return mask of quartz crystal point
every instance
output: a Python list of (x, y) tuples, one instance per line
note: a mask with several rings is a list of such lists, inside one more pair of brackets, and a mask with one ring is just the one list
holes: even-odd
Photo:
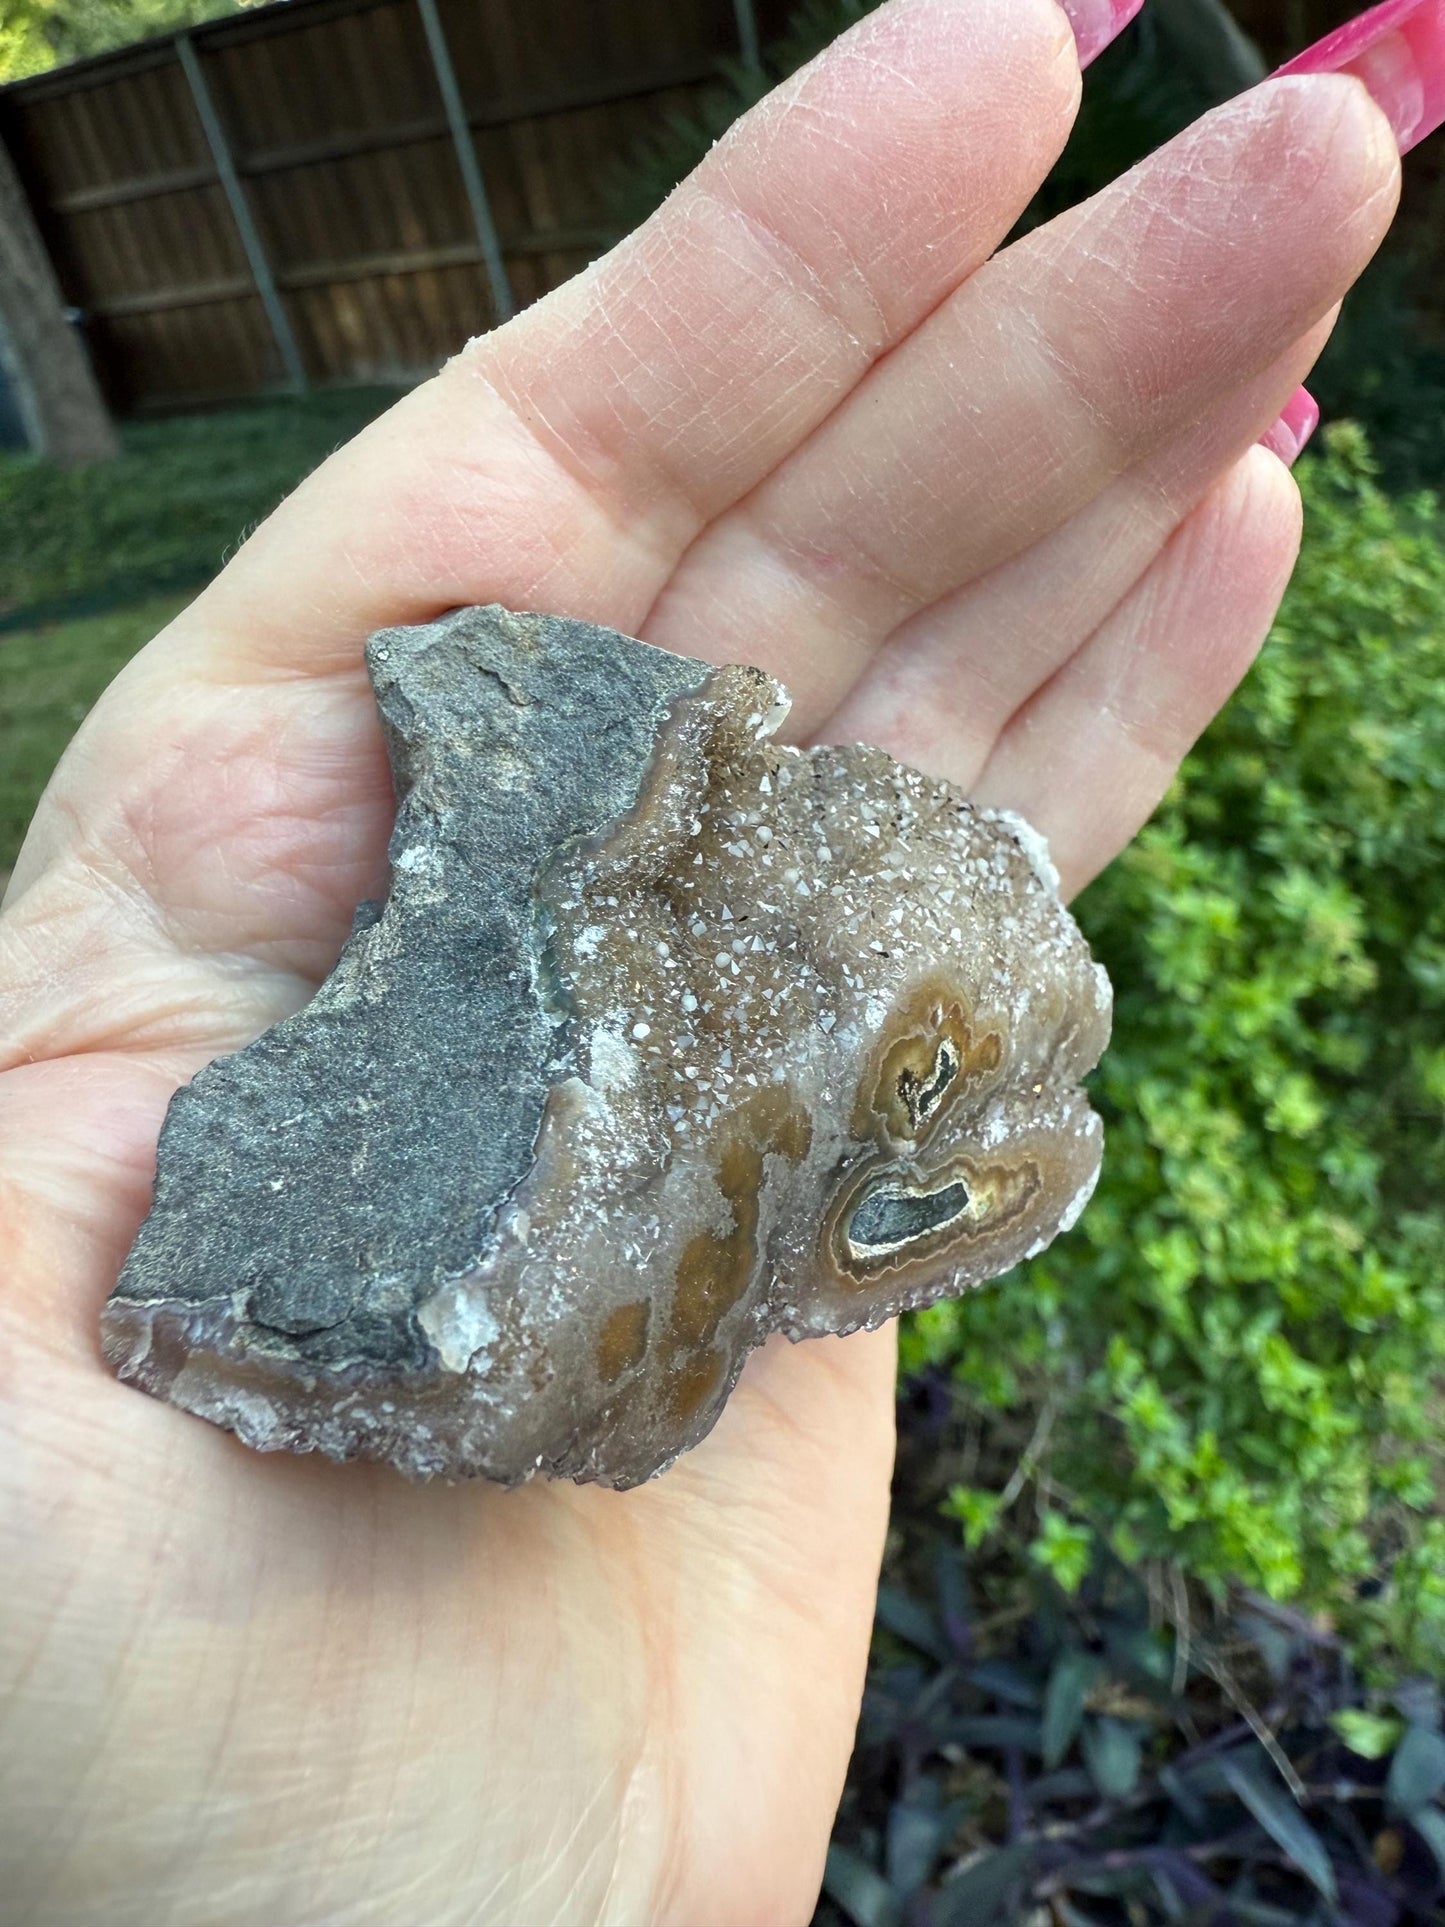
[(772, 740), (787, 698), (761, 670), (688, 661), (586, 624), (487, 607), (375, 635), (367, 654), (399, 796), (385, 903), (363, 906), (336, 968), (306, 1008), (200, 1074), (174, 1098), (160, 1140), (155, 1200), (104, 1314), (104, 1351), (121, 1377), (231, 1430), (250, 1445), (387, 1461), (413, 1477), (479, 1475), (511, 1484), (538, 1473), (629, 1487), (655, 1474), (709, 1432), (750, 1350), (775, 1330), (797, 1338), (846, 1333), (1005, 1272), (1075, 1222), (1098, 1175), (1102, 1129), (1079, 1086), (1108, 1039), (1110, 988), (1064, 908), (1043, 841), (1016, 816), (988, 811), (869, 747), (794, 749)]

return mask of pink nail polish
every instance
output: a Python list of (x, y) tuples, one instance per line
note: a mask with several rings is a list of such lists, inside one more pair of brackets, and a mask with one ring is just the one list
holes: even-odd
[(1402, 155), (1445, 122), (1445, 0), (1387, 0), (1334, 31), (1277, 70), (1280, 74), (1349, 73), (1362, 81), (1392, 123)]
[(1142, 9), (1145, 0), (1059, 0), (1074, 31), (1081, 68), (1087, 65), (1112, 42)]
[(1260, 439), (1262, 445), (1278, 456), (1288, 466), (1293, 466), (1312, 436), (1320, 420), (1320, 407), (1306, 388), (1299, 387), (1275, 423)]

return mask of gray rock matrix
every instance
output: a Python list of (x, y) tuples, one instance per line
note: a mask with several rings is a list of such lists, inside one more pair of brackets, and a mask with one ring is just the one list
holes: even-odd
[(104, 1314), (105, 1354), (122, 1377), (234, 1431), (250, 1445), (386, 1460), (412, 1476), (482, 1475), (511, 1484), (539, 1472), (628, 1485), (655, 1474), (712, 1428), (749, 1350), (770, 1332), (843, 1333), (1005, 1270), (1078, 1216), (1098, 1170), (1101, 1131), (1077, 1085), (1108, 1039), (1109, 988), (1063, 908), (1042, 842), (1025, 826), (864, 748), (799, 751), (773, 741), (786, 698), (760, 670), (710, 667), (581, 623), (487, 607), (375, 635), (366, 652), (399, 796), (385, 903), (363, 906), (335, 969), (306, 1008), (200, 1074), (174, 1098), (160, 1139), (155, 1199)]

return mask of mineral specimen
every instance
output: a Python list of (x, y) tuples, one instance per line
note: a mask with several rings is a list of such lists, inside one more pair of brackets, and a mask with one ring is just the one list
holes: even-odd
[(1108, 1039), (1110, 987), (1060, 903), (1047, 851), (1031, 829), (865, 747), (797, 749), (773, 741), (787, 698), (762, 671), (680, 659), (600, 628), (492, 607), (375, 635), (367, 654), (399, 794), (386, 902), (363, 906), (335, 970), (305, 1009), (204, 1071), (174, 1098), (160, 1141), (155, 1201), (103, 1316), (105, 1353), (121, 1377), (233, 1431), (251, 1445), (388, 1461), (406, 1473), (519, 1481), (538, 1472), (625, 1487), (649, 1478), (708, 1433), (751, 1350), (769, 1334), (843, 1334), (1002, 1273), (1076, 1221), (1098, 1173), (1102, 1130), (1078, 1085)]

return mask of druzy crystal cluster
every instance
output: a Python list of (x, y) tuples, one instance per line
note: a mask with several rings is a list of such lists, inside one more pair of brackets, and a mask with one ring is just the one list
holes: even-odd
[(787, 698), (762, 671), (681, 659), (601, 628), (492, 607), (374, 636), (367, 655), (399, 793), (387, 899), (363, 908), (335, 970), (304, 1010), (203, 1072), (174, 1099), (160, 1143), (155, 1201), (104, 1315), (106, 1354), (122, 1377), (234, 1431), (250, 1445), (383, 1460), (414, 1476), (563, 1476), (628, 1487), (655, 1474), (710, 1430), (750, 1350), (775, 1330), (797, 1338), (849, 1332), (1004, 1272), (1076, 1220), (1098, 1175), (1102, 1131), (1079, 1085), (1108, 1040), (1110, 988), (1063, 907), (1043, 842), (1026, 826), (865, 747), (797, 749), (775, 740)]

